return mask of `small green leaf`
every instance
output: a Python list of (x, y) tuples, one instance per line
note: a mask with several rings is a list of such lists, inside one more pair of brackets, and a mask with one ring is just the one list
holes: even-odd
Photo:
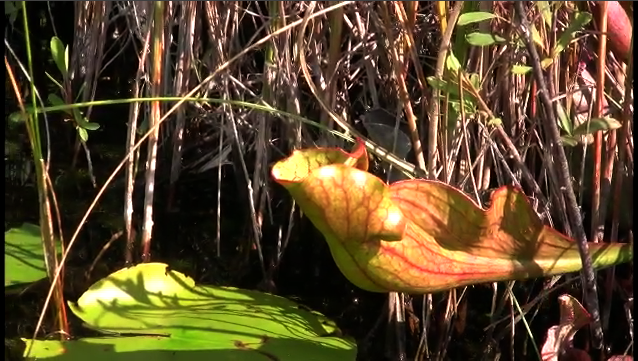
[[(464, 96), (464, 100), (463, 102), (465, 115), (467, 116), (474, 115), (477, 111), (477, 107), (476, 103), (473, 98), (467, 97)], [(448, 100), (448, 103), (456, 113), (460, 114), (461, 112), (460, 103), (461, 102), (455, 99), (453, 100)]]
[(570, 43), (575, 36), (576, 32), (584, 30), (584, 26), (588, 24), (592, 19), (592, 15), (586, 12), (579, 12), (575, 14), (574, 19), (568, 27), (562, 34), (555, 45), (552, 51), (552, 57), (558, 56)]
[[(543, 51), (544, 52), (546, 52), (546, 46), (542, 39), (539, 32), (534, 24), (531, 24), (531, 32), (532, 42), (540, 47)], [(516, 46), (523, 48), (525, 48), (525, 44), (522, 38), (518, 38), (516, 42)]]
[(433, 76), (430, 76), (426, 78), (426, 79), (428, 83), (431, 87), (436, 89), (439, 90), (443, 90), (447, 89), (448, 84), (445, 80), (441, 80)]
[(559, 125), (563, 131), (564, 131), (569, 135), (574, 135), (573, 132), (573, 128), (572, 123), (568, 114), (560, 102), (556, 102), (556, 105), (557, 115), (559, 119)]
[(542, 37), (541, 37), (539, 32), (534, 24), (532, 24), (532, 38), (533, 42), (537, 44), (539, 46), (545, 51), (546, 49), (545, 43), (543, 42)]
[(95, 130), (99, 129), (100, 125), (97, 123), (90, 123), (86, 117), (76, 108), (74, 108), (73, 111), (74, 119), (78, 126), (85, 129), (90, 130)]
[(614, 119), (609, 117), (603, 118), (594, 118), (577, 126), (573, 131), (574, 136), (582, 135), (593, 134), (598, 131), (603, 131), (617, 129), (621, 127), (621, 123)]
[(460, 63), (452, 51), (450, 51), (447, 57), (446, 62), (447, 69), (454, 73), (456, 75), (457, 71), (462, 68)]
[(21, 123), (25, 121), (26, 120), (21, 111), (17, 111), (10, 114), (8, 119), (10, 123), (15, 124)]
[(76, 129), (80, 138), (83, 142), (86, 142), (88, 139), (88, 135), (87, 130), (79, 126), (77, 126)]
[(69, 60), (69, 48), (68, 44), (65, 48), (64, 57), (64, 62), (66, 71), (68, 72)]
[(548, 1), (537, 1), (536, 4), (542, 16), (545, 23), (548, 27), (551, 27), (552, 23), (552, 11), (550, 5)]
[(52, 93), (50, 94), (49, 94), (47, 98), (49, 102), (52, 106), (61, 106), (65, 104), (64, 101), (56, 94)]
[(525, 65), (516, 64), (512, 66), (512, 70), (510, 71), (514, 74), (519, 75), (524, 75), (532, 71), (532, 67)]
[(471, 73), (470, 75), (469, 73), (469, 80), (473, 87), (478, 90), (481, 87), (480, 82), (480, 78), (479, 74), (475, 73)]
[(577, 145), (578, 143), (578, 142), (574, 137), (570, 136), (563, 136), (560, 138), (563, 145), (573, 147)]
[(93, 131), (97, 130), (100, 128), (100, 124), (91, 122), (89, 122), (85, 117), (84, 120), (85, 121), (82, 126), (85, 129)]
[(68, 67), (67, 58), (68, 60), (68, 52), (65, 56), (65, 47), (61, 40), (58, 37), (54, 36), (51, 40), (50, 44), (52, 57), (56, 65), (65, 79), (67, 77)]
[(433, 76), (427, 78), (428, 84), (433, 88), (440, 90), (441, 92), (448, 93), (457, 97), (458, 97), (458, 83), (454, 82), (451, 83), (447, 81), (438, 79)]
[(547, 69), (549, 66), (553, 64), (554, 60), (551, 58), (546, 58), (541, 61), (541, 66), (543, 69)]
[(457, 26), (462, 26), (495, 18), (496, 15), (486, 12), (468, 12), (470, 13), (461, 14), (457, 22)]
[(505, 42), (505, 39), (502, 37), (494, 34), (477, 32), (474, 32), (466, 35), (466, 39), (469, 44), (475, 46), (489, 46), (498, 43)]
[(489, 120), (488, 125), (499, 126), (497, 125), (502, 125), (502, 119), (500, 118), (493, 118)]
[[(15, 112), (10, 114), (8, 119), (10, 125), (15, 125), (23, 122), (27, 119), (23, 115), (21, 111), (20, 111)], [(33, 106), (29, 105), (25, 105), (25, 112), (28, 114), (26, 115), (34, 113), (33, 108)]]

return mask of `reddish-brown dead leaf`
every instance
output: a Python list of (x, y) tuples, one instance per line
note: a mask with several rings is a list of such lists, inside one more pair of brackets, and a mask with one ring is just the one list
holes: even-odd
[(542, 361), (558, 361), (559, 357), (561, 353), (570, 352), (571, 357), (575, 360), (581, 360), (585, 351), (573, 349), (572, 341), (575, 334), (578, 330), (591, 322), (591, 318), (589, 314), (579, 302), (572, 296), (565, 294), (559, 296), (560, 312), (560, 324), (549, 328), (547, 332), (547, 337), (541, 351)]

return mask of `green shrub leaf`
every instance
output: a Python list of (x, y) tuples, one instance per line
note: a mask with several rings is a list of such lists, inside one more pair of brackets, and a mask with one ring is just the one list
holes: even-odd
[(68, 49), (65, 49), (65, 46), (59, 38), (54, 36), (51, 40), (50, 44), (51, 50), (51, 55), (57, 67), (65, 79), (67, 77), (68, 71)]
[(621, 127), (621, 123), (614, 119), (609, 117), (605, 117), (603, 118), (594, 118), (577, 126), (573, 131), (573, 136), (592, 134), (598, 131), (603, 131), (617, 129)]
[(447, 69), (456, 75), (456, 74), (460, 68), (461, 70), (461, 65), (459, 61), (456, 57), (453, 52), (450, 51), (446, 60), (446, 63)]
[(497, 16), (488, 12), (471, 12), (460, 15), (460, 16), (457, 22), (457, 26), (462, 26), (495, 18)]
[(79, 126), (76, 127), (79, 136), (82, 141), (85, 142), (88, 140), (88, 135), (87, 130)]
[(577, 32), (583, 30), (585, 25), (587, 25), (592, 19), (592, 14), (585, 12), (576, 13), (573, 21), (563, 33), (558, 40), (552, 51), (552, 57), (555, 57), (567, 47), (574, 37)]
[(550, 5), (548, 1), (538, 1), (537, 0), (536, 5), (540, 12), (546, 25), (551, 28), (552, 22), (552, 11)]
[(563, 131), (564, 131), (569, 135), (574, 135), (573, 132), (573, 128), (572, 123), (568, 114), (565, 110), (563, 106), (558, 102), (556, 102), (557, 117), (559, 118), (559, 125)]
[[(47, 98), (49, 102), (52, 106), (61, 106), (65, 105), (64, 101), (56, 94), (52, 93), (48, 95)], [(70, 113), (67, 109), (65, 112)]]
[(89, 122), (85, 117), (84, 119), (83, 128), (89, 130), (94, 131), (99, 129), (100, 127), (101, 126), (97, 123)]
[(498, 43), (505, 42), (505, 39), (503, 37), (493, 34), (487, 33), (475, 32), (466, 35), (466, 39), (469, 44), (475, 46), (489, 46)]
[(561, 139), (561, 141), (563, 145), (573, 147), (577, 145), (578, 143), (578, 142), (574, 137), (570, 136), (562, 136)]
[(532, 67), (525, 65), (516, 64), (512, 66), (512, 73), (518, 75), (524, 75), (532, 71)]

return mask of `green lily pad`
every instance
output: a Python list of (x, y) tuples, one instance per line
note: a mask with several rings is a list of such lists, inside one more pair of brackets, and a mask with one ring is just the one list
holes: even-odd
[[(353, 340), (343, 337), (334, 323), (319, 313), (308, 310), (285, 298), (259, 292), (229, 287), (197, 286), (193, 280), (161, 263), (147, 263), (118, 271), (97, 282), (74, 303), (69, 303), (72, 312), (92, 328), (108, 334), (106, 338), (88, 338), (64, 342), (48, 340), (35, 340), (29, 357), (40, 359), (54, 358), (58, 360), (143, 360), (147, 357), (156, 360), (240, 360), (244, 361), (259, 360), (306, 360), (311, 361), (356, 360), (356, 346)], [(28, 340), (25, 356), (32, 340)]]
[[(21, 227), (11, 229), (5, 233), (5, 288), (11, 286), (27, 284), (40, 280), (47, 277), (40, 227), (29, 223), (24, 223)], [(57, 242), (57, 249), (60, 255), (61, 251)]]

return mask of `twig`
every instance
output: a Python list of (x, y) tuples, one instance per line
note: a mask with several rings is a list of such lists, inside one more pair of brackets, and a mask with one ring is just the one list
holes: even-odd
[[(604, 230), (604, 219), (601, 219), (601, 181), (602, 159), (603, 136), (601, 130), (595, 132), (594, 137), (594, 152), (593, 157), (592, 192), (591, 215), (592, 217), (590, 239), (594, 242), (598, 242), (602, 241)], [(600, 8), (599, 19), (600, 28), (597, 67), (598, 71), (596, 79), (596, 97), (593, 117), (601, 117), (603, 112), (605, 72), (606, 45), (607, 39), (607, 17), (608, 7), (606, 2), (603, 1), (599, 3)]]
[[(391, 56), (391, 64), (394, 74), (397, 90), (403, 107), (410, 132), (412, 147), (414, 153), (419, 167), (424, 170), (426, 166), (422, 147), (416, 122), (416, 118), (410, 100), (406, 83), (402, 74), (405, 70), (396, 47), (397, 46), (391, 46), (387, 49)], [(394, 44), (395, 40), (392, 34), (390, 15), (387, 6), (382, 6), (382, 15), (387, 38), (390, 44)]]
[[(437, 147), (438, 125), (440, 113), (440, 89), (433, 87), (432, 102), (428, 116), (429, 120), (428, 141), (428, 160), (427, 165), (428, 175), (430, 179), (434, 179), (436, 164), (435, 159)], [(442, 79), (445, 62), (450, 44), (453, 31), (463, 6), (464, 2), (460, 1), (456, 3), (448, 20), (447, 27), (442, 37), (438, 55), (435, 73), (434, 77), (438, 79)]]
[[(618, 166), (616, 167), (614, 176), (615, 180), (613, 195), (612, 222), (611, 227), (610, 243), (615, 243), (618, 239), (619, 227), (621, 210), (623, 181), (625, 181), (625, 166), (624, 162), (626, 158), (627, 148), (624, 146), (628, 139), (631, 115), (633, 71), (633, 34), (630, 45), (629, 59), (627, 63), (627, 71), (625, 79), (625, 94), (622, 112), (622, 127), (620, 130), (617, 143), (618, 149)], [(607, 331), (610, 317), (612, 292), (615, 278), (615, 267), (613, 267), (607, 272), (605, 295), (605, 301), (602, 311), (602, 317), (603, 329)], [(613, 148), (608, 151), (613, 154), (614, 150)]]
[[(151, 128), (150, 135), (148, 139), (147, 148), (144, 201), (144, 219), (141, 242), (142, 246), (142, 262), (146, 263), (150, 262), (150, 251), (153, 223), (153, 204), (155, 185), (155, 176), (157, 160), (157, 154), (159, 130), (155, 125), (160, 123), (161, 115), (160, 101), (153, 101), (151, 104), (151, 113), (148, 119), (148, 123)], [(152, 82), (151, 91), (152, 96), (157, 97), (161, 96), (163, 63), (162, 58), (165, 47), (163, 34), (164, 34), (165, 9), (161, 2), (155, 2), (153, 12), (153, 31), (152, 68), (151, 79)]]
[(594, 348), (601, 349), (603, 342), (603, 333), (601, 325), (597, 292), (597, 288), (586, 236), (578, 205), (570, 178), (568, 164), (564, 150), (560, 144), (560, 134), (557, 125), (557, 121), (548, 92), (542, 70), (538, 53), (532, 40), (530, 28), (522, 2), (515, 2), (514, 5), (520, 19), (520, 31), (531, 58), (531, 62), (546, 120), (546, 131), (550, 141), (550, 151), (555, 151), (558, 181), (560, 188), (564, 193), (566, 200), (567, 212), (578, 247), (582, 263), (582, 273), (585, 289), (585, 300), (592, 318), (593, 342)]
[[(135, 142), (140, 103), (135, 102), (130, 105), (129, 112), (126, 146), (127, 157), (125, 159), (126, 164), (125, 175), (124, 214), (124, 220), (126, 235), (125, 258), (125, 266), (131, 266), (133, 263), (134, 242), (135, 238), (132, 223), (132, 218), (134, 211), (132, 198), (134, 189), (135, 169), (136, 158), (135, 153), (131, 150), (134, 148)], [(150, 27), (146, 34), (144, 43), (139, 58), (138, 68), (131, 96), (138, 98), (140, 91), (140, 84), (145, 71), (146, 58), (149, 51), (150, 37), (151, 32)]]

